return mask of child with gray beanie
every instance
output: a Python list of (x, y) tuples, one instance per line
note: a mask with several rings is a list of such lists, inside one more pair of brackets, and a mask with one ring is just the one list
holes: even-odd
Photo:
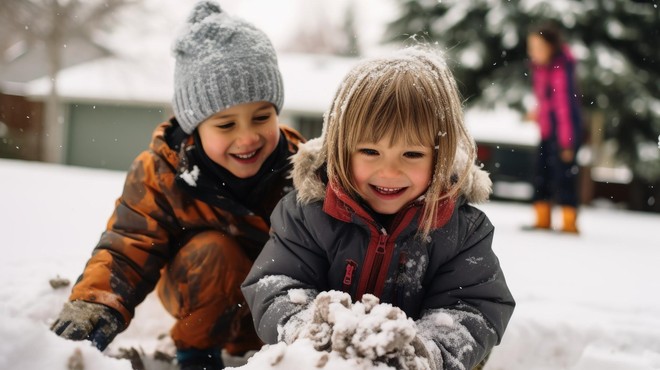
[(173, 47), (176, 60), (173, 105), (174, 117), (158, 126), (154, 132), (149, 148), (139, 155), (129, 169), (123, 191), (103, 233), (65, 305), (51, 329), (62, 337), (75, 340), (88, 339), (102, 351), (131, 322), (135, 308), (155, 288), (164, 306), (177, 320), (170, 333), (177, 349), (177, 361), (180, 369), (224, 369), (221, 351), (236, 356), (261, 347), (262, 343), (255, 333), (249, 309), (239, 287), (269, 237), (271, 212), (280, 199), (292, 189), (289, 158), (304, 140), (295, 130), (279, 124), (278, 117), (283, 101), (283, 86), (275, 52), (267, 36), (253, 25), (227, 14), (214, 1), (201, 1), (195, 5)]

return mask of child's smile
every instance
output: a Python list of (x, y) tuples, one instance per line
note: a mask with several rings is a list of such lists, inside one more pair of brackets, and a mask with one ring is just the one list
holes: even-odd
[(254, 158), (258, 151), (258, 150), (245, 154), (231, 154), (239, 160), (242, 161), (248, 161)]
[(262, 152), (261, 148), (249, 152), (239, 153), (230, 153), (229, 155), (236, 161), (240, 164), (245, 165), (249, 165), (258, 162), (260, 158), (259, 154)]
[(384, 197), (396, 196), (402, 193), (406, 188), (404, 187), (393, 188), (381, 187), (373, 185), (371, 185), (375, 190), (378, 194)]

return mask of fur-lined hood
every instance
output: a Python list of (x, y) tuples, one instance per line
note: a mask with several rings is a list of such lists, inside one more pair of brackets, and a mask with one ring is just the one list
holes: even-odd
[[(292, 176), (294, 185), (298, 192), (297, 196), (297, 200), (304, 204), (324, 199), (326, 191), (326, 186), (316, 172), (325, 162), (325, 156), (322, 152), (322, 147), (323, 139), (319, 137), (300, 145), (297, 153), (292, 156), (293, 167)], [(477, 165), (473, 165), (464, 184), (459, 194), (465, 197), (466, 201), (472, 203), (483, 203), (487, 201), (492, 190), (492, 182), (487, 172), (483, 170)], [(464, 151), (460, 151), (457, 155), (455, 168), (460, 168), (463, 164), (467, 156)]]

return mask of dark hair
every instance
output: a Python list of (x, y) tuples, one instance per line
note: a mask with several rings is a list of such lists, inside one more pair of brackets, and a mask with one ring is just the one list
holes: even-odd
[(560, 52), (562, 47), (563, 41), (562, 33), (560, 27), (556, 22), (550, 21), (545, 21), (531, 27), (528, 33), (530, 35), (532, 34), (537, 35), (549, 44), (554, 51), (554, 53)]

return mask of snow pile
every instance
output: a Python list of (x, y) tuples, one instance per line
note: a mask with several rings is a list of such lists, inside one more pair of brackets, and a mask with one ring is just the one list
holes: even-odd
[(314, 369), (318, 368), (331, 369), (404, 369), (417, 370), (430, 369), (427, 359), (416, 355), (416, 348), (423, 349), (423, 345), (416, 337), (417, 331), (414, 321), (406, 316), (402, 310), (389, 304), (380, 303), (377, 297), (367, 294), (358, 302), (352, 303), (349, 294), (334, 291), (320, 293), (308, 308), (299, 314), (306, 320), (295, 320), (304, 324), (293, 328), (284, 327), (288, 338), (296, 338), (290, 345), (281, 342), (275, 345), (266, 346), (239, 369), (288, 369), (294, 366), (299, 369)]
[(307, 369), (342, 370), (350, 369), (361, 370), (391, 370), (393, 368), (384, 364), (375, 364), (364, 359), (351, 358), (345, 359), (335, 352), (319, 351), (315, 349), (312, 343), (309, 339), (298, 339), (288, 346), (285, 342), (280, 342), (274, 345), (265, 345), (262, 349), (249, 359), (247, 364), (243, 366), (235, 368), (228, 367), (227, 370), (234, 369), (239, 370), (290, 369), (298, 369), (302, 370)]
[[(584, 206), (580, 211), (581, 234), (577, 236), (550, 232), (533, 232), (520, 230), (533, 216), (530, 204), (493, 202), (480, 206), (497, 227), (493, 245), (518, 304), (501, 344), (494, 349), (484, 370), (660, 370), (660, 297), (657, 286), (660, 280), (658, 234), (659, 214), (620, 210), (613, 207)], [(70, 286), (56, 289), (48, 282), (59, 277), (74, 282), (81, 272), (111, 213), (124, 181), (125, 173), (22, 161), (0, 159), (0, 237), (0, 369), (40, 370), (45, 369), (63, 369), (82, 358), (86, 370), (127, 370), (132, 367), (128, 361), (110, 357), (120, 353), (122, 348), (134, 348), (143, 353), (144, 370), (176, 370), (176, 365), (155, 359), (157, 351), (172, 355), (174, 351), (168, 331), (175, 320), (164, 310), (156, 294), (151, 294), (137, 308), (133, 322), (102, 355), (88, 341), (74, 342), (58, 337), (48, 329), (70, 294)], [(309, 340), (300, 339), (288, 345), (282, 344), (284, 355), (278, 365), (272, 366), (264, 357), (271, 349), (258, 353), (244, 369), (315, 369), (318, 359), (327, 356), (326, 370), (360, 369), (356, 359), (342, 357), (335, 352), (317, 351)], [(388, 369), (392, 366), (362, 362), (369, 369)], [(303, 292), (296, 292), (290, 300), (304, 303), (306, 298)], [(246, 363), (225, 359), (228, 366), (238, 367)], [(416, 323), (418, 334), (425, 329), (423, 321)], [(556, 220), (561, 222), (561, 214), (556, 212)]]
[(17, 315), (3, 316), (7, 313), (0, 310), (3, 314), (2, 325), (0, 332), (0, 356), (0, 369), (66, 369), (122, 370), (128, 370), (132, 369), (131, 363), (127, 360), (106, 357), (87, 341), (75, 342), (62, 339), (51, 333), (43, 323)]

